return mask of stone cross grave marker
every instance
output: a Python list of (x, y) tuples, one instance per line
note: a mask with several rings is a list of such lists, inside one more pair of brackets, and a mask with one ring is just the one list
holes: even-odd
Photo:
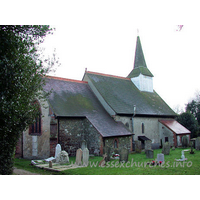
[(78, 166), (82, 165), (82, 157), (83, 151), (79, 148), (78, 150), (77, 148), (76, 155), (76, 165), (80, 165)]
[(200, 150), (200, 137), (197, 137), (195, 141), (195, 148), (196, 150)]
[(120, 155), (119, 159), (120, 163), (122, 161), (128, 162), (129, 150), (128, 149), (124, 147), (125, 148), (120, 149), (119, 154)]
[(147, 158), (151, 159), (154, 158), (154, 151), (150, 149), (146, 150), (146, 158)]
[(165, 142), (162, 149), (162, 153), (165, 155), (169, 155), (170, 153), (170, 145), (167, 141), (166, 144)]
[(136, 153), (141, 153), (142, 148), (141, 143), (141, 141), (135, 141), (135, 149)]
[(110, 157), (111, 151), (110, 147), (106, 146), (104, 148), (104, 152), (107, 156), (106, 155), (105, 159), (106, 162), (110, 161)]
[(58, 155), (61, 151), (61, 145), (59, 144), (56, 145), (55, 156), (55, 158), (56, 160)]
[(164, 154), (160, 153), (162, 154), (157, 154), (157, 162), (161, 162), (159, 161), (164, 162)]
[(106, 161), (105, 160), (107, 156), (106, 152), (103, 156), (103, 158), (100, 162), (99, 165), (100, 167), (104, 167), (106, 165)]
[(84, 166), (88, 166), (89, 160), (89, 151), (86, 147), (83, 151), (83, 164)]

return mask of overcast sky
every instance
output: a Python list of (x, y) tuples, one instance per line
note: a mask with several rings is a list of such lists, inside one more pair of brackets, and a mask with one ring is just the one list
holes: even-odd
[[(137, 9), (131, 1), (126, 1), (113, 3), (95, 3), (91, 0), (89, 4), (80, 2), (78, 4), (72, 3), (65, 5), (65, 9), (60, 11), (62, 14), (62, 24), (58, 19), (53, 26), (56, 30), (53, 35), (47, 37), (44, 44), (46, 50), (46, 54), (51, 54), (56, 47), (56, 53), (60, 60), (61, 65), (53, 75), (73, 79), (81, 80), (84, 74), (85, 68), (90, 71), (121, 76), (126, 77), (133, 68), (137, 34), (138, 29), (147, 66), (154, 76), (154, 89), (166, 102), (172, 108), (179, 106), (184, 109), (186, 103), (192, 98), (197, 90), (200, 90), (199, 65), (200, 30), (198, 26), (193, 23), (189, 25), (185, 25), (180, 32), (176, 31), (176, 24), (170, 23), (151, 23), (155, 17), (159, 18), (159, 14), (162, 15), (161, 11), (149, 21), (150, 14), (152, 10), (148, 10), (146, 6), (142, 11)], [(142, 18), (146, 18), (146, 24), (140, 23)], [(142, 7), (142, 3), (138, 6)]]

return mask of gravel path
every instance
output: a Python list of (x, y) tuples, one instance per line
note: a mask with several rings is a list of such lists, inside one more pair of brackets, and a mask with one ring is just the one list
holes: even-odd
[(14, 168), (13, 173), (13, 175), (39, 175), (41, 174), (32, 173), (28, 171), (21, 169)]

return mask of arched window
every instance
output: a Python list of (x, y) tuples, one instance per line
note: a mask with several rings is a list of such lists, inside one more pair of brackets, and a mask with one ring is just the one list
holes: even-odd
[(118, 140), (116, 138), (114, 141), (114, 148), (118, 148)]
[(41, 125), (41, 110), (40, 105), (38, 101), (36, 101), (33, 103), (38, 105), (38, 116), (35, 118), (34, 123), (29, 126), (29, 134), (32, 135), (36, 136), (40, 136), (42, 132)]
[(144, 124), (143, 122), (142, 124), (142, 133), (144, 134), (145, 129)]

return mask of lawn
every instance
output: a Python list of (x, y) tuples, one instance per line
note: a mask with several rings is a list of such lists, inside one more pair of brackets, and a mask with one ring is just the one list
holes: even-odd
[[(30, 166), (30, 160), (22, 159), (15, 159), (15, 167), (17, 168), (26, 170), (35, 173), (47, 175), (53, 174), (54, 175), (200, 175), (200, 151), (194, 150), (195, 154), (190, 154), (189, 152), (185, 152), (185, 156), (188, 160), (184, 162), (178, 162), (174, 159), (181, 159), (181, 154), (182, 148), (178, 148), (175, 150), (170, 150), (170, 155), (165, 155), (165, 164), (160, 166), (154, 166), (145, 164), (151, 161), (151, 159), (147, 159), (145, 152), (129, 154), (129, 161), (126, 163), (121, 163), (117, 160), (112, 160), (107, 163), (105, 167), (99, 167), (98, 165), (102, 158), (103, 157), (90, 157), (88, 167), (79, 168), (66, 170), (61, 172), (53, 172), (42, 169), (39, 169), (34, 166)], [(162, 149), (154, 150), (154, 158), (156, 158), (158, 153), (162, 153)], [(75, 163), (75, 157), (70, 157), (70, 162)]]

